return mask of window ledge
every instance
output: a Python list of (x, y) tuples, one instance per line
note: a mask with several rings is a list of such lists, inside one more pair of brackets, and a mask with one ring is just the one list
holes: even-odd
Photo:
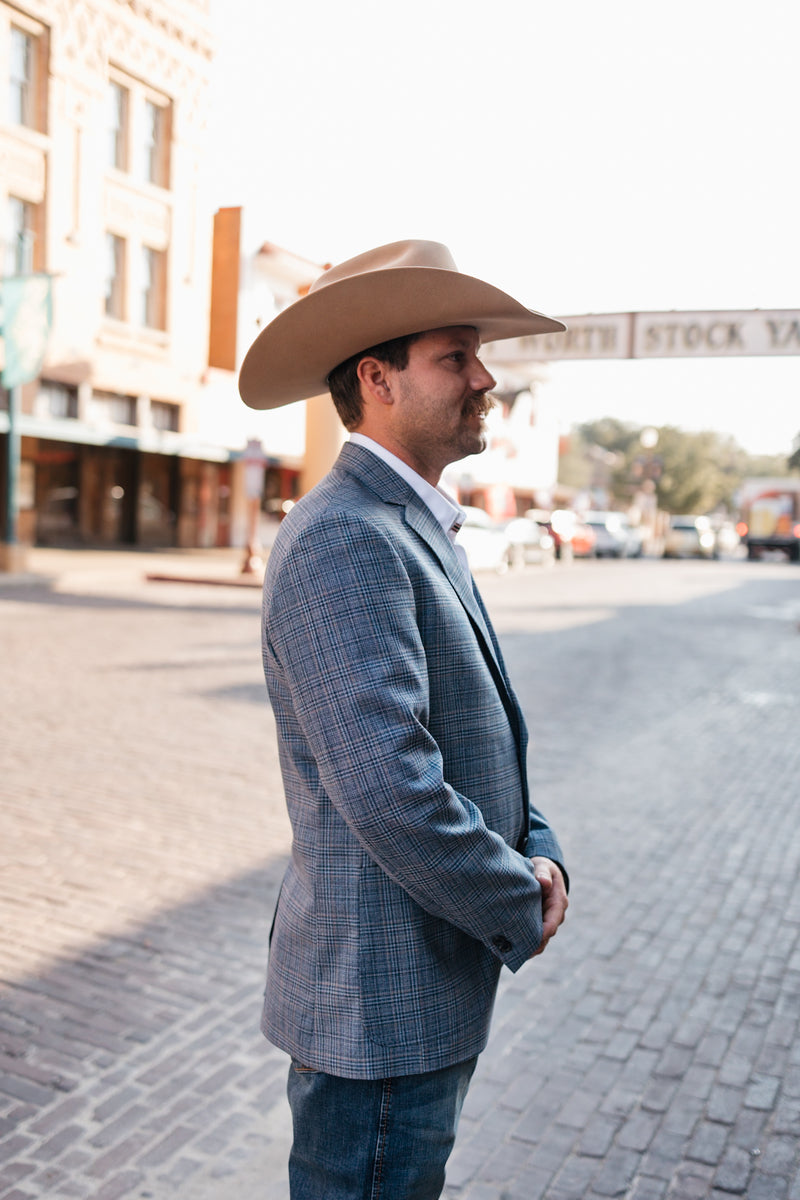
[(134, 173), (122, 168), (107, 165), (105, 171), (107, 179), (117, 185), (151, 198), (156, 199), (166, 204), (172, 204), (174, 193), (168, 185), (159, 184), (143, 179)]
[(105, 316), (98, 332), (97, 340), (107, 346), (129, 351), (133, 348), (139, 351), (152, 352), (162, 355), (167, 353), (171, 346), (171, 338), (168, 331), (152, 329), (132, 324)]
[(51, 140), (50, 136), (34, 127), (13, 122), (10, 122), (6, 119), (0, 119), (0, 131), (4, 135), (26, 144), (44, 153), (49, 151), (51, 147)]

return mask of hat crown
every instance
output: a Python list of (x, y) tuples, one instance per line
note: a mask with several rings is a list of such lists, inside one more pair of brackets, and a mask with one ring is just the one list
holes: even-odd
[(441, 243), (421, 240), (405, 240), (388, 244), (366, 252), (327, 269), (310, 287), (311, 293), (354, 276), (392, 269), (413, 267), (458, 271), (455, 262), (448, 248)]

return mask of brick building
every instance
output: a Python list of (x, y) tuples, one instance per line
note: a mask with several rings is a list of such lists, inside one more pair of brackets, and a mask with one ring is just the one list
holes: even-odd
[[(208, 0), (24, 0), (19, 5), (0, 0), (0, 78), (6, 84), (0, 102), (0, 236), (3, 275), (46, 271), (52, 276), (53, 322), (40, 379), (21, 388), (19, 423), (21, 450), (18, 495), (20, 540), (45, 544), (217, 545), (229, 542), (232, 488), (231, 447), (206, 435), (199, 403), (206, 381), (211, 259), (211, 218), (202, 188), (205, 112), (212, 59)], [(0, 398), (0, 441), (8, 428), (7, 396)]]

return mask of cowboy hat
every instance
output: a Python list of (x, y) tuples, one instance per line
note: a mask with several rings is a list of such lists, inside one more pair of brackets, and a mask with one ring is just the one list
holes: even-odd
[(440, 243), (411, 240), (397, 242), (366, 252), (324, 272), (305, 295), (276, 316), (260, 333), (245, 356), (239, 378), (239, 391), (246, 405), (256, 409), (274, 408), (327, 391), (327, 376), (336, 366), (365, 349), (397, 337), (455, 325), (474, 326), (483, 342), (564, 330), (563, 323), (529, 309), (492, 285), (459, 272), (448, 249)]

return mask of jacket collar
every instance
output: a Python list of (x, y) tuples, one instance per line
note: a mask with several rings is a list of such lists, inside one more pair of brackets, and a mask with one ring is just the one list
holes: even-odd
[(465, 515), (455, 500), (424, 478), (414, 469), (386, 447), (357, 431), (350, 434), (350, 441), (369, 450), (402, 477), (414, 490), (431, 511), (448, 536), (453, 526), (457, 527), (463, 522)]
[(415, 494), (410, 484), (405, 480), (385, 462), (366, 448), (355, 443), (346, 442), (342, 447), (334, 469), (340, 468), (357, 477), (384, 502), (392, 504), (403, 505)]
[(389, 466), (365, 447), (346, 442), (335, 465), (356, 476), (384, 502), (404, 508), (404, 521), (429, 546), (485, 644), (486, 651), (497, 662), (491, 637), (474, 594), (471, 577), (462, 565), (449, 538), (432, 512), (408, 482)]

